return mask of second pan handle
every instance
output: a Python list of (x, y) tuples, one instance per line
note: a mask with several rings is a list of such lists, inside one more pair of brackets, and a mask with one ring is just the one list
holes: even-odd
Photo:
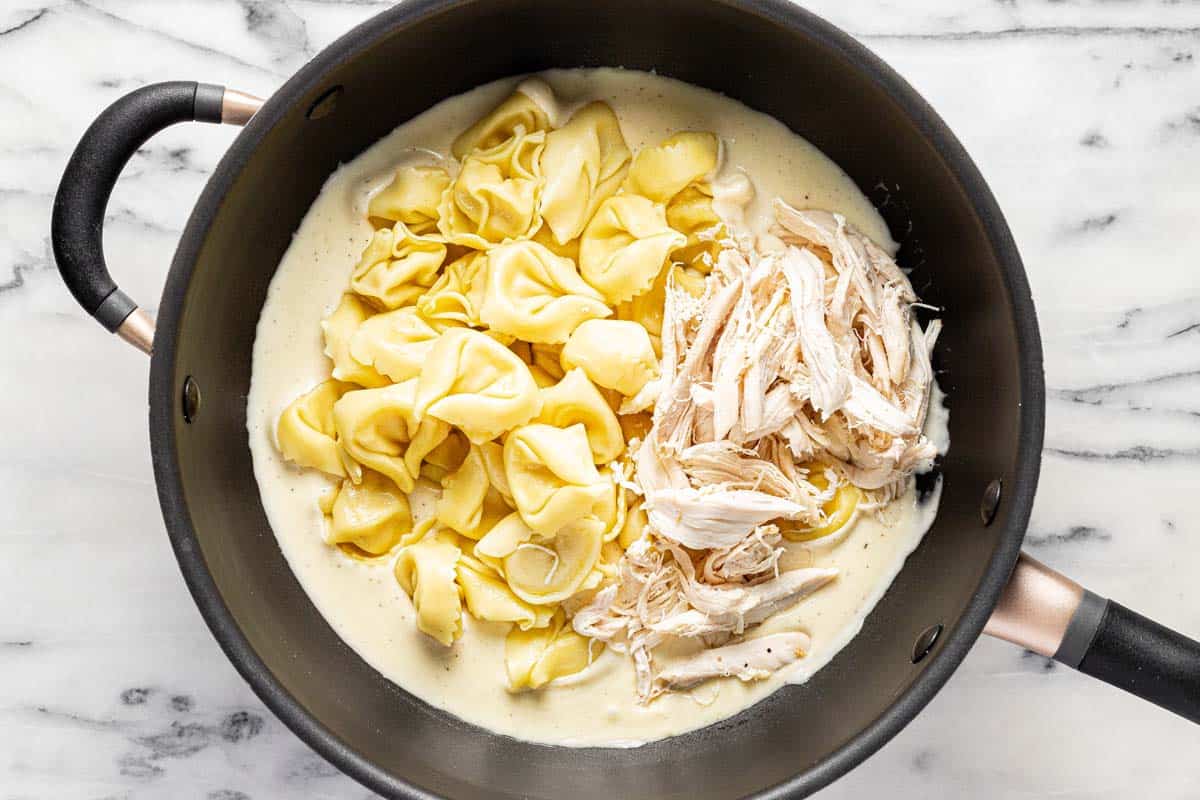
[(66, 285), (80, 305), (109, 331), (115, 332), (145, 352), (151, 353), (154, 329), (152, 320), (113, 281), (103, 254), (103, 225), (109, 197), (126, 163), (149, 138), (172, 124), (193, 121), (244, 125), (263, 103), (260, 99), (216, 85), (177, 81), (146, 85), (122, 97), (105, 109), (85, 132), (67, 164), (53, 203), (51, 238), (56, 261)]
[(1056, 660), (1156, 704), (1200, 724), (1200, 642), (1169, 629), (1089, 590), (1022, 553), (1006, 588), (984, 631)]

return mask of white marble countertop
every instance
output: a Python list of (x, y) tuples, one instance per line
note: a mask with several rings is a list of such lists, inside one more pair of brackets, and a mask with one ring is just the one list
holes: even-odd
[[(4, 0), (0, 5), (0, 338), (0, 417), (7, 425), (0, 449), (0, 798), (364, 798), (370, 794), (312, 753), (258, 702), (221, 653), (187, 594), (164, 533), (153, 484), (145, 421), (146, 359), (86, 319), (62, 287), (50, 254), (47, 219), (57, 179), (82, 129), (110, 100), (142, 83), (173, 78), (208, 80), (267, 95), (319, 48), (387, 4), (334, 0), (82, 1)], [(1099, 592), (1194, 635), (1200, 632), (1200, 512), (1195, 504), (1200, 475), (1200, 247), (1200, 5), (1163, 0), (920, 0), (817, 1), (811, 8), (857, 35), (907, 77), (958, 133), (999, 197), (1025, 258), (1043, 329), (1049, 397), (1043, 477), (1026, 548)], [(1006, 644), (983, 639), (931, 706), (888, 746), (821, 797), (1179, 798), (1200, 796), (1200, 727)], [(185, 218), (234, 130), (189, 125), (160, 135), (128, 167), (111, 203), (105, 248), (129, 294), (152, 305)]]

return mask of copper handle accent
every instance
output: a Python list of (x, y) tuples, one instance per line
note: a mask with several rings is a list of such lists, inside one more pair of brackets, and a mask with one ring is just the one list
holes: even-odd
[[(116, 332), (119, 337), (148, 355), (152, 353), (155, 330), (155, 321), (144, 309), (138, 307), (121, 323)], [(221, 123), (240, 126), (247, 124), (264, 102), (261, 98), (234, 89), (225, 89), (221, 99)]]
[(1005, 640), (1047, 657), (1054, 657), (1062, 644), (1068, 628), (1084, 596), (1084, 589), (1078, 584), (1022, 552), (1003, 593), (984, 629), (985, 633)]

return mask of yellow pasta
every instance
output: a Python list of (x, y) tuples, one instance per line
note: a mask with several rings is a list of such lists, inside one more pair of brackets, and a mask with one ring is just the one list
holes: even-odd
[(567, 524), (593, 514), (595, 505), (603, 502), (608, 486), (594, 465), (585, 427), (580, 423), (564, 429), (544, 424), (535, 423), (516, 429), (509, 434), (504, 445), (504, 461), (507, 478), (517, 509), (528, 526), (536, 533), (551, 537)]
[(686, 237), (668, 226), (664, 207), (638, 195), (618, 195), (605, 201), (588, 224), (581, 237), (579, 260), (580, 272), (587, 282), (601, 291), (610, 303), (622, 303), (650, 290), (672, 251), (686, 244)]
[[(821, 509), (823, 520), (822, 524), (810, 527), (799, 526), (794, 523), (786, 523), (780, 526), (781, 532), (788, 540), (796, 542), (816, 541), (830, 536), (853, 524), (857, 517), (858, 505), (864, 497), (862, 490), (843, 479), (835, 490), (832, 498), (823, 504)], [(818, 489), (823, 491), (828, 488), (829, 483), (825, 473), (825, 467), (819, 464), (810, 466), (808, 480)]]
[(576, 520), (559, 529), (553, 537), (536, 537), (517, 546), (513, 552), (503, 559), (503, 570), (509, 586), (518, 597), (530, 603), (539, 604), (559, 603), (579, 591), (598, 560), (602, 544), (604, 525), (598, 520), (590, 517)]
[(401, 549), (395, 565), (395, 575), (399, 584), (413, 601), (418, 629), (445, 646), (451, 645), (462, 633), (462, 600), (457, 580), (456, 566), (461, 552), (458, 547), (440, 538), (428, 537)]
[(457, 325), (480, 326), (480, 312), (486, 287), (486, 256), (480, 252), (471, 252), (450, 263), (428, 290), (417, 299), (416, 306), (420, 316), (440, 331)]
[(723, 223), (713, 207), (711, 189), (703, 184), (696, 184), (685, 189), (672, 199), (666, 209), (666, 220), (671, 227), (687, 237), (685, 245), (671, 252), (672, 260), (689, 266), (706, 275), (714, 265), (721, 248), (720, 240), (725, 237), (726, 233)]
[(417, 376), (439, 334), (412, 306), (372, 316), (365, 320), (350, 338), (349, 351), (352, 358), (359, 363), (372, 368), (394, 382), (402, 382)]
[(390, 382), (370, 366), (365, 365), (354, 359), (351, 353), (351, 342), (360, 325), (375, 312), (360, 298), (353, 294), (348, 293), (343, 295), (336, 309), (321, 322), (326, 346), (324, 352), (333, 362), (332, 376), (336, 379), (369, 388), (385, 386)]
[(333, 406), (340, 397), (355, 387), (335, 380), (326, 380), (292, 402), (281, 414), (276, 429), (276, 443), (284, 458), (301, 466), (317, 469), (332, 475), (342, 476), (346, 474), (335, 437), (336, 433), (333, 416)]
[(389, 227), (397, 222), (402, 222), (411, 230), (417, 233), (429, 233), (435, 230), (438, 216), (437, 208), (443, 193), (450, 183), (450, 177), (444, 168), (433, 166), (415, 166), (409, 165), (398, 169), (392, 182), (370, 199), (367, 216), (378, 225)]
[(544, 131), (531, 134), (517, 134), (490, 149), (475, 151), (467, 157), (454, 181), (444, 194), (439, 209), (438, 230), (451, 242), (479, 249), (485, 249), (501, 243), (532, 235), (541, 223), (538, 204), (543, 184), (539, 162), (545, 139)]
[(401, 222), (396, 222), (394, 228), (376, 230), (371, 240), (351, 275), (350, 289), (385, 309), (395, 309), (411, 304), (434, 283), (447, 254), (446, 244), (437, 237), (416, 235)]
[(504, 432), (527, 422), (540, 412), (541, 398), (528, 368), (517, 355), (493, 339), (477, 331), (456, 327), (442, 334), (432, 348), (417, 383), (414, 410), (416, 418), (432, 417), (458, 427), (474, 444), (489, 441)]
[(528, 342), (562, 343), (582, 321), (610, 316), (612, 312), (605, 304), (601, 295), (581, 278), (570, 260), (556, 256), (543, 246), (531, 241), (523, 241), (498, 247), (488, 252), (486, 289), (480, 319), (493, 330), (511, 335)]
[(457, 137), (450, 148), (455, 158), (462, 159), (477, 148), (492, 148), (519, 134), (544, 130), (550, 127), (549, 117), (545, 109), (527, 94), (518, 90), (511, 95), (496, 108)]
[(625, 143), (616, 115), (605, 102), (593, 102), (576, 111), (565, 125), (548, 133), (541, 159), (541, 166), (546, 182), (541, 199), (540, 212), (558, 245), (565, 245), (580, 235), (602, 201), (616, 192), (625, 176), (630, 159), (630, 152)]
[(542, 410), (536, 421), (565, 429), (577, 423), (584, 425), (594, 462), (598, 464), (608, 463), (619, 457), (625, 451), (625, 440), (617, 416), (596, 387), (587, 377), (582, 369), (573, 369), (554, 385), (541, 390)]
[(553, 610), (545, 606), (537, 606), (527, 603), (516, 596), (504, 581), (496, 577), (488, 571), (483, 571), (468, 565), (464, 558), (457, 566), (457, 577), (468, 612), (477, 619), (485, 621), (515, 623), (518, 629), (523, 631), (539, 627), (546, 627), (552, 619)]
[(370, 470), (364, 470), (359, 484), (345, 479), (340, 486), (330, 508), (326, 539), (330, 544), (347, 545), (352, 555), (357, 551), (370, 557), (383, 555), (393, 548), (403, 536), (412, 531), (412, 519), (408, 499), (392, 481)]
[(547, 627), (524, 631), (515, 629), (506, 637), (505, 662), (509, 690), (539, 689), (554, 680), (583, 671), (603, 650), (603, 644), (586, 638), (576, 633), (566, 622), (560, 611)]
[(636, 395), (647, 382), (658, 377), (660, 373), (659, 363), (646, 330), (636, 323), (618, 320), (591, 320), (577, 327), (562, 349), (561, 362), (564, 369), (582, 368), (592, 382), (602, 387), (615, 390), (626, 396)]
[(445, 440), (451, 430), (448, 424), (435, 418), (416, 420), (413, 413), (416, 384), (414, 380), (377, 389), (360, 390), (346, 393), (334, 405), (333, 416), (340, 443), (349, 459), (348, 468), (351, 478), (357, 480), (353, 469), (359, 464), (379, 472), (391, 479), (402, 491), (411, 492), (425, 456)]
[(672, 135), (657, 146), (640, 150), (634, 158), (624, 185), (626, 192), (641, 195), (659, 203), (666, 203), (688, 186), (703, 179), (716, 169), (719, 157), (719, 141), (713, 133), (685, 131)]
[(446, 476), (442, 482), (443, 492), (437, 504), (437, 518), (439, 523), (471, 539), (479, 539), (499, 521), (511, 512), (498, 490), (491, 486), (480, 447), (472, 448), (458, 469)]

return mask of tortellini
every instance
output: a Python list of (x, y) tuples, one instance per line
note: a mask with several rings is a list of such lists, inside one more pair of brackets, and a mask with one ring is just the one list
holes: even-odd
[(474, 445), (458, 469), (446, 476), (442, 483), (443, 491), (437, 505), (437, 520), (443, 525), (471, 539), (479, 539), (497, 523), (511, 512), (500, 491), (492, 486), (480, 447)]
[[(788, 540), (796, 542), (818, 541), (849, 528), (857, 520), (858, 506), (864, 496), (860, 488), (844, 480), (835, 489), (832, 497), (821, 506), (823, 523), (813, 527), (802, 527), (795, 523), (786, 523), (780, 526), (781, 532)], [(808, 480), (818, 489), (823, 491), (828, 488), (829, 482), (823, 465), (814, 465), (809, 468)]]
[(417, 309), (422, 318), (442, 330), (456, 325), (475, 326), (481, 325), (480, 314), (487, 282), (487, 259), (485, 253), (471, 252), (449, 264), (430, 288), (416, 302)]
[(583, 278), (602, 292), (611, 303), (621, 303), (650, 290), (672, 251), (686, 244), (686, 237), (668, 226), (664, 207), (638, 195), (617, 195), (605, 201), (590, 221), (581, 238), (579, 265)]
[(348, 545), (370, 556), (379, 556), (391, 550), (413, 527), (410, 507), (407, 496), (391, 481), (379, 474), (365, 469), (358, 484), (344, 479), (330, 508), (326, 540), (332, 544)]
[(361, 465), (377, 471), (388, 477), (405, 492), (411, 492), (424, 457), (446, 439), (450, 431), (450, 425), (434, 417), (417, 420), (413, 413), (417, 379), (376, 389), (367, 389), (345, 393), (333, 406), (333, 417), (340, 443), (349, 459), (347, 470), (353, 480), (355, 466)]
[(641, 195), (658, 203), (666, 203), (688, 186), (703, 179), (717, 168), (720, 151), (719, 141), (713, 133), (685, 131), (672, 135), (655, 147), (641, 149), (634, 158), (624, 185), (626, 192)]
[(417, 383), (414, 410), (416, 418), (431, 417), (457, 427), (474, 443), (486, 442), (513, 428), (524, 424), (537, 415), (541, 408), (541, 398), (527, 366), (517, 355), (500, 343), (480, 332), (464, 328), (453, 328), (442, 334), (432, 348)]
[(398, 169), (393, 181), (371, 198), (368, 207), (368, 216), (374, 221), (390, 225), (399, 222), (403, 223), (413, 232), (422, 234), (433, 232), (436, 228), (440, 199), (450, 182), (450, 176), (444, 168), (433, 166), (408, 165)]
[(350, 338), (349, 352), (354, 360), (375, 370), (395, 382), (403, 382), (417, 376), (439, 334), (412, 306), (373, 316), (364, 321)]
[(397, 222), (393, 229), (377, 229), (351, 276), (350, 286), (353, 291), (385, 309), (395, 309), (411, 304), (434, 283), (447, 254), (446, 244), (436, 238), (414, 234), (401, 222)]
[(592, 320), (582, 324), (574, 331), (562, 350), (561, 361), (565, 370), (580, 366), (594, 384), (617, 391), (626, 396), (636, 395), (646, 383), (660, 375), (660, 366), (646, 329), (636, 323), (618, 320)]
[(505, 662), (509, 690), (514, 692), (526, 689), (538, 689), (556, 679), (578, 673), (591, 664), (604, 648), (603, 643), (585, 638), (574, 631), (560, 611), (547, 627), (528, 630), (514, 630), (509, 633), (505, 645)]
[(577, 423), (584, 425), (594, 462), (598, 464), (607, 463), (619, 457), (625, 451), (625, 440), (617, 416), (596, 387), (581, 369), (572, 369), (555, 385), (541, 390), (543, 405), (537, 421), (565, 429)]
[(562, 343), (582, 321), (610, 316), (612, 312), (604, 303), (601, 295), (581, 278), (570, 260), (556, 256), (543, 246), (531, 241), (523, 241), (497, 247), (487, 254), (487, 286), (480, 317), (489, 328), (530, 342)]
[(595, 506), (604, 502), (609, 486), (594, 465), (585, 427), (579, 423), (564, 429), (536, 422), (509, 432), (504, 445), (505, 470), (516, 506), (526, 524), (536, 533), (552, 537), (563, 527), (582, 518), (594, 515)]
[(546, 183), (541, 199), (541, 215), (557, 243), (563, 245), (579, 236), (601, 202), (616, 192), (627, 171), (631, 155), (622, 135), (618, 120), (610, 106), (602, 102), (593, 102), (578, 110), (565, 125), (547, 134), (541, 164)]
[(549, 604), (561, 602), (579, 591), (598, 561), (603, 542), (604, 526), (598, 519), (587, 517), (570, 522), (552, 537), (534, 537), (531, 541), (520, 544), (511, 554), (503, 559), (504, 574), (511, 589), (521, 599), (534, 604)]
[(535, 233), (541, 222), (538, 206), (544, 181), (539, 163), (545, 140), (545, 132), (529, 134), (518, 133), (490, 149), (474, 151), (463, 163), (458, 175), (444, 194), (439, 209), (438, 229), (449, 241), (470, 247), (483, 249)]
[(333, 362), (332, 377), (340, 381), (353, 383), (366, 387), (379, 387), (388, 385), (388, 380), (371, 367), (358, 362), (351, 354), (351, 341), (358, 329), (374, 311), (364, 301), (355, 295), (347, 293), (343, 295), (338, 305), (332, 313), (322, 321), (325, 344), (324, 352)]
[(457, 577), (468, 612), (478, 620), (515, 623), (518, 630), (524, 631), (549, 625), (554, 613), (548, 606), (537, 606), (527, 603), (516, 596), (504, 580), (497, 577), (488, 570), (481, 570), (471, 566), (463, 558), (457, 566)]
[(462, 634), (462, 599), (457, 579), (456, 567), (461, 553), (459, 548), (442, 538), (428, 537), (401, 549), (394, 568), (397, 581), (412, 600), (416, 614), (416, 623), (419, 630), (447, 647)]
[[(441, 163), (403, 164), (368, 201), (363, 220), (373, 230), (333, 311), (322, 321), (324, 352), (332, 362), (329, 378), (286, 406), (276, 426), (276, 443), (284, 459), (340, 479), (321, 498), (326, 543), (374, 570), (389, 562), (397, 582), (412, 600), (417, 629), (448, 647), (464, 634), (464, 616), (509, 628), (504, 661), (511, 691), (534, 689), (587, 668), (605, 645), (575, 633), (569, 618), (616, 578), (624, 550), (643, 535), (648, 516), (628, 482), (633, 476), (626, 443), (646, 436), (653, 422), (648, 409), (659, 372), (664, 303), (670, 286), (699, 296), (727, 232), (712, 203), (721, 142), (712, 134), (684, 132), (632, 155), (614, 110), (603, 101), (583, 105), (559, 126), (550, 88), (530, 80), (452, 142), (452, 157)], [(853, 515), (855, 499), (840, 489), (826, 507), (821, 529), (786, 529), (788, 538), (824, 537)]]
[(472, 150), (493, 148), (520, 133), (530, 133), (550, 128), (550, 120), (547, 111), (531, 95), (519, 89), (488, 114), (458, 136), (452, 144), (451, 151), (455, 158), (464, 159)]
[(334, 380), (326, 380), (295, 400), (282, 412), (276, 427), (276, 442), (283, 457), (303, 467), (313, 468), (333, 475), (342, 476), (346, 474), (336, 439), (336, 430), (333, 417), (333, 409), (335, 402), (354, 386)]

